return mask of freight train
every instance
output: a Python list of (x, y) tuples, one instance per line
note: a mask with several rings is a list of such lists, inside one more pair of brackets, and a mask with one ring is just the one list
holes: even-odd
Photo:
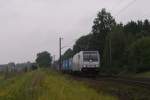
[(66, 72), (68, 71), (69, 72), (92, 72), (97, 73), (99, 71), (100, 63), (100, 56), (98, 51), (80, 51), (80, 52), (74, 55), (73, 57), (62, 61), (62, 70)]

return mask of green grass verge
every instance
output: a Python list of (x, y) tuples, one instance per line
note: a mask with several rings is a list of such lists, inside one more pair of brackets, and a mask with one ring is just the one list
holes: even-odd
[(150, 72), (145, 72), (143, 73), (142, 73), (135, 75), (135, 77), (146, 78), (150, 78)]
[(36, 71), (30, 72), (10, 78), (6, 80), (4, 78), (0, 78), (0, 100), (117, 100), (117, 98), (113, 96), (102, 93), (103, 92), (98, 93), (93, 89), (89, 87), (84, 83), (78, 82), (70, 79), (56, 72), (49, 70), (48, 70), (41, 69)]

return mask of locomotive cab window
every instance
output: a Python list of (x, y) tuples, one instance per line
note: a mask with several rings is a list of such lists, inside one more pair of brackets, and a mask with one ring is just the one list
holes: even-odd
[(83, 59), (84, 61), (88, 61), (89, 63), (89, 61), (92, 62), (97, 62), (98, 60), (98, 56), (96, 52), (84, 52), (83, 55)]

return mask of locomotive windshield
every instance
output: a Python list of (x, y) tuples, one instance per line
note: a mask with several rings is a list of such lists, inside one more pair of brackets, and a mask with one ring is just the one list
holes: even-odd
[(83, 60), (86, 61), (91, 62), (89, 61), (93, 62), (97, 62), (98, 60), (98, 56), (97, 52), (84, 52), (83, 55)]

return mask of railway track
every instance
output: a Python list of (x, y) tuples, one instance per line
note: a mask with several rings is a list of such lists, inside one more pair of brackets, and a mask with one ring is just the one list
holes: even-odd
[(141, 79), (137, 78), (123, 78), (119, 77), (117, 78), (112, 77), (108, 78), (100, 78), (102, 79), (98, 78), (97, 78), (93, 80), (100, 81), (102, 80), (109, 81), (120, 83), (130, 85), (143, 87), (148, 88), (150, 88), (150, 79), (143, 79), (139, 78)]
[(114, 77), (107, 76), (103, 76), (91, 77), (79, 76), (73, 75), (72, 78), (78, 81), (80, 81), (86, 83), (92, 88), (94, 88), (97, 92), (101, 93), (102, 90), (104, 92), (115, 96), (118, 97), (118, 100), (150, 100), (150, 78), (138, 78), (122, 77), (118, 77), (114, 76)]
[(109, 81), (113, 82), (120, 83), (128, 85), (138, 86), (148, 88), (150, 88), (150, 78), (136, 78), (122, 77), (85, 77), (81, 76), (83, 77), (77, 76), (75, 76), (75, 79), (83, 81), (81, 80), (85, 81), (89, 82), (87, 81), (92, 82), (90, 81), (94, 82), (98, 82), (96, 83), (103, 81)]

